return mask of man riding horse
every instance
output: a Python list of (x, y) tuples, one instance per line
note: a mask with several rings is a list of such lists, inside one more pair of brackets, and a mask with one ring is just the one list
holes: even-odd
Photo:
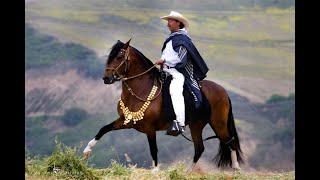
[[(167, 130), (168, 134), (175, 136), (181, 134), (183, 125), (188, 125), (194, 146), (194, 154), (191, 169), (193, 169), (204, 151), (204, 147), (202, 133), (205, 126), (209, 124), (212, 129), (215, 133), (220, 142), (217, 154), (214, 159), (218, 167), (223, 167), (228, 165), (237, 170), (241, 169), (238, 163), (243, 163), (243, 156), (232, 110), (232, 104), (226, 89), (217, 83), (205, 79), (208, 68), (193, 44), (185, 29), (189, 25), (188, 20), (178, 13), (172, 11), (169, 15), (161, 18), (168, 20), (168, 27), (171, 31), (170, 35), (163, 44), (161, 59), (156, 62), (165, 66), (163, 70), (174, 77), (169, 87), (170, 93), (168, 92), (167, 79), (164, 84), (160, 79), (160, 74), (155, 63), (153, 63), (138, 50), (129, 44), (131, 39), (125, 43), (119, 41), (114, 44), (106, 62), (106, 67), (102, 78), (105, 84), (112, 84), (120, 80), (122, 85), (122, 90), (120, 98), (117, 104), (118, 118), (112, 122), (101, 127), (93, 139), (89, 141), (87, 145), (83, 151), (84, 157), (88, 158), (91, 154), (93, 146), (108, 132), (123, 129), (134, 129), (146, 135), (154, 165), (154, 172), (158, 171), (158, 164), (157, 131)], [(185, 104), (189, 110), (189, 105), (204, 109), (204, 113), (201, 111), (195, 116), (187, 116), (187, 121), (185, 121)], [(162, 95), (171, 93), (173, 108), (165, 109), (163, 105), (165, 100), (170, 99)], [(177, 114), (176, 117), (170, 115), (170, 121), (175, 119), (173, 132), (167, 117), (168, 114), (173, 114), (172, 109)], [(184, 85), (193, 91), (184, 95), (188, 100), (184, 103), (183, 90)], [(196, 103), (189, 104), (192, 97), (194, 98)], [(187, 110), (186, 115), (191, 112)]]
[(173, 107), (176, 117), (171, 127), (166, 134), (175, 136), (179, 134), (184, 131), (185, 127), (185, 104), (183, 94), (183, 86), (185, 81), (187, 84), (194, 98), (196, 108), (199, 108), (202, 101), (202, 97), (200, 87), (198, 81), (203, 80), (206, 76), (207, 71), (208, 73), (208, 68), (206, 64), (197, 49), (192, 42), (192, 41), (186, 30), (189, 26), (189, 22), (184, 16), (177, 12), (173, 11), (168, 15), (160, 18), (167, 20), (167, 27), (171, 32), (170, 34), (163, 44), (162, 50), (162, 54), (160, 59), (156, 61), (156, 64), (164, 66), (163, 70), (170, 75), (172, 75), (172, 78), (169, 89)]

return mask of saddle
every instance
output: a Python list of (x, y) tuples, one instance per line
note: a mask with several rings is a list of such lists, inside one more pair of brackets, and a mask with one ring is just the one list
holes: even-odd
[[(202, 102), (199, 108), (196, 108), (194, 98), (189, 87), (185, 82), (183, 88), (183, 93), (185, 104), (185, 124), (189, 124), (191, 121), (204, 120), (208, 119), (210, 117), (211, 113), (210, 105), (206, 97), (201, 90), (202, 100)], [(165, 116), (165, 118), (168, 122), (172, 123), (176, 118), (172, 103), (171, 96), (169, 91), (169, 87), (172, 79), (172, 75), (167, 75), (166, 73), (162, 71), (162, 80), (163, 84), (162, 93), (162, 97), (163, 101), (162, 106), (162, 110)]]

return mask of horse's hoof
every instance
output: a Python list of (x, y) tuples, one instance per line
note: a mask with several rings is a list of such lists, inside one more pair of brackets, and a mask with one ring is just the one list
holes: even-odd
[(235, 172), (236, 171), (241, 171), (241, 170), (240, 166), (239, 168), (233, 168)]
[(85, 149), (83, 153), (84, 158), (86, 159), (90, 157), (91, 155), (92, 150), (87, 150)]
[(159, 172), (159, 168), (158, 167), (154, 167), (152, 171), (152, 173), (158, 173)]
[(232, 166), (232, 168), (236, 171), (240, 171), (241, 169), (238, 162), (235, 162)]
[(238, 166), (239, 167), (233, 167), (232, 169), (237, 172), (240, 172), (241, 170), (242, 169)]

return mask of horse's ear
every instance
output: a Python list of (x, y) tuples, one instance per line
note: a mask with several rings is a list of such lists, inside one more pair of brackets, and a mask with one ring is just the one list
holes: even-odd
[(129, 41), (124, 44), (123, 49), (127, 49), (127, 48), (129, 45), (132, 38), (130, 38)]

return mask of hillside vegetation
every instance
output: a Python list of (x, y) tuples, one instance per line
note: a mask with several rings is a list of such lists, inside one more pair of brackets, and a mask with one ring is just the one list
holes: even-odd
[[(194, 42), (210, 68), (208, 79), (217, 80), (229, 89), (248, 98), (250, 101), (262, 103), (273, 94), (286, 96), (294, 92), (295, 63), (295, 29), (294, 8), (278, 9), (272, 4), (263, 8), (257, 5), (242, 9), (252, 2), (246, 0), (234, 2), (208, 1), (195, 2), (191, 1), (154, 1), (96, 1), (65, 1), (61, 0), (51, 1), (45, 0), (26, 3), (26, 22), (38, 29), (59, 38), (63, 42), (74, 42), (82, 44), (95, 50), (99, 57), (108, 54), (108, 50), (117, 40), (126, 41), (132, 38), (131, 45), (137, 48), (150, 59), (158, 59), (162, 44), (168, 33), (165, 22), (158, 17), (169, 14), (172, 4), (184, 4), (179, 10), (189, 19), (191, 25), (188, 31)], [(220, 7), (218, 12), (214, 7)], [(281, 2), (293, 2), (291, 1), (277, 1)], [(233, 11), (230, 9), (238, 9)]]
[(214, 171), (210, 170), (206, 170), (198, 166), (192, 171), (188, 168), (186, 162), (179, 162), (168, 168), (161, 168), (158, 172), (154, 173), (151, 169), (138, 168), (133, 164), (126, 166), (113, 160), (109, 167), (101, 169), (91, 167), (87, 165), (87, 161), (79, 156), (78, 148), (76, 147), (72, 148), (56, 142), (55, 151), (50, 156), (31, 158), (26, 155), (25, 162), (25, 170), (26, 168), (25, 177), (27, 179), (39, 179), (37, 180), (48, 179), (164, 179), (162, 180), (171, 179), (245, 179), (257, 179), (261, 180), (268, 179), (282, 179), (291, 180), (295, 179), (295, 171), (283, 172), (272, 172), (268, 171), (264, 172), (256, 172), (230, 171), (218, 170)]
[[(120, 97), (120, 83), (106, 86), (100, 78), (104, 69), (105, 57), (116, 40), (125, 41), (133, 37), (131, 44), (151, 59), (157, 59), (163, 41), (168, 34), (165, 23), (158, 18), (170, 12), (165, 5), (170, 1), (163, 1), (164, 5), (152, 8), (151, 2), (158, 6), (159, 1), (139, 1), (123, 3), (119, 1), (59, 1), (26, 1), (26, 13), (25, 106), (25, 143), (32, 156), (53, 154), (54, 139), (58, 138), (67, 145), (74, 146), (86, 143), (93, 138), (100, 128), (117, 118), (115, 105)], [(295, 140), (294, 133), (295, 111), (294, 80), (295, 76), (294, 63), (295, 42), (294, 37), (294, 8), (278, 9), (270, 6), (241, 8), (230, 7), (217, 11), (210, 10), (209, 5), (218, 1), (200, 1), (208, 7), (195, 5), (190, 2), (195, 8), (191, 9), (188, 5), (183, 6), (183, 11), (192, 23), (189, 32), (209, 66), (210, 70), (207, 79), (217, 82), (227, 89), (232, 101), (236, 124), (245, 157), (246, 163), (243, 167), (244, 171), (261, 170), (278, 170), (293, 171), (295, 160), (294, 154)], [(145, 135), (133, 130), (108, 132), (95, 147), (93, 157), (86, 163), (95, 167), (104, 167), (112, 165), (111, 159), (115, 159), (126, 168), (131, 164), (147, 168), (151, 166), (152, 161)], [(178, 162), (191, 160), (194, 152), (193, 144), (180, 137), (175, 138), (164, 135), (164, 132), (157, 132), (159, 155), (159, 162), (165, 167)], [(218, 141), (205, 141), (205, 150), (199, 163), (210, 164), (210, 169), (215, 169), (211, 161), (217, 151)], [(212, 129), (205, 126), (203, 138), (213, 135)], [(191, 137), (188, 128), (185, 135)], [(178, 147), (175, 151), (172, 146)]]
[(28, 25), (26, 25), (25, 30), (25, 45), (26, 49), (25, 58), (25, 70), (29, 70), (35, 68), (39, 69), (48, 67), (52, 66), (56, 64), (64, 64), (60, 68), (64, 67), (64, 70), (72, 68), (77, 69), (86, 75), (95, 79), (100, 78), (100, 69), (103, 64), (97, 59), (96, 54), (93, 50), (87, 48), (80, 44), (72, 43), (68, 43), (62, 44), (55, 38), (51, 36), (41, 34), (37, 32)]

